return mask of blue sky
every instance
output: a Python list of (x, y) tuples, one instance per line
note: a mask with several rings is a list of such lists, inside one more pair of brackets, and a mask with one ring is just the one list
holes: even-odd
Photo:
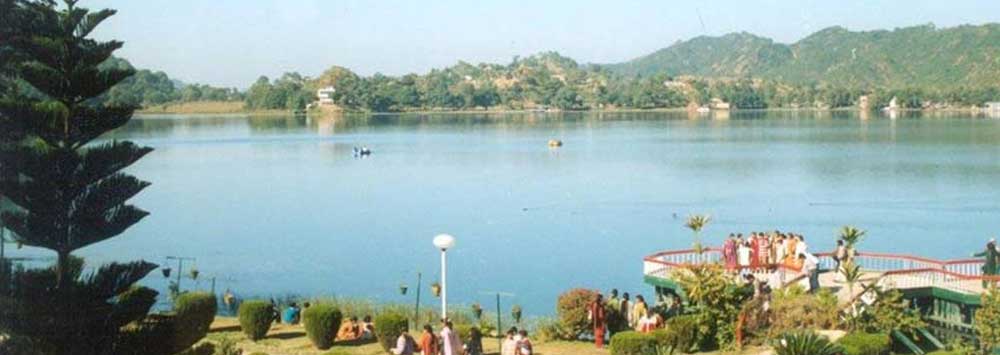
[(624, 61), (692, 37), (745, 31), (789, 43), (828, 26), (840, 25), (853, 30), (887, 29), (930, 23), (943, 27), (1000, 21), (1000, 0), (966, 1), (883, 0), (879, 1), (780, 1), (774, 0), (710, 1), (648, 1), (536, 0), (532, 1), (446, 0), (435, 1), (339, 0), (83, 0), (82, 6), (93, 8), (114, 8), (120, 11), (94, 34), (99, 38), (124, 40), (127, 44), (118, 54), (139, 67), (165, 71), (180, 80), (224, 86), (246, 87), (260, 75), (276, 76), (293, 70), (312, 77), (332, 65), (344, 66), (366, 76), (377, 72), (393, 75), (425, 71), (454, 64), (458, 61), (508, 63), (515, 54), (523, 56), (552, 49), (579, 61), (602, 63)]

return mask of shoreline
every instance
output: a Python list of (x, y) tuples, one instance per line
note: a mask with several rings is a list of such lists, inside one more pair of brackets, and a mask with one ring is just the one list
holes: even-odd
[(297, 115), (313, 117), (374, 116), (448, 115), (502, 115), (525, 114), (549, 114), (553, 115), (566, 114), (594, 113), (601, 114), (632, 113), (688, 113), (695, 116), (727, 115), (737, 113), (798, 112), (821, 113), (856, 113), (860, 115), (871, 114), (887, 117), (896, 114), (933, 114), (937, 113), (958, 114), (965, 114), (977, 117), (982, 116), (987, 118), (991, 114), (981, 109), (961, 108), (921, 109), (898, 109), (890, 111), (876, 110), (860, 110), (856, 108), (788, 108), (784, 107), (753, 109), (712, 110), (708, 112), (696, 112), (686, 108), (620, 109), (553, 110), (547, 110), (543, 111), (519, 109), (485, 110), (421, 110), (390, 112), (374, 112), (343, 110), (335, 111), (311, 110), (304, 112), (298, 112), (286, 110), (172, 110), (159, 106), (153, 108), (136, 110), (135, 115), (150, 116), (198, 115), (257, 116), (288, 116)]

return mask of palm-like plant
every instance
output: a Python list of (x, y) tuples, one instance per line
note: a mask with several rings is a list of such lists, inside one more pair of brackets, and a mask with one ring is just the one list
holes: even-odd
[(841, 266), (839, 271), (844, 278), (845, 283), (847, 284), (850, 295), (853, 297), (854, 293), (854, 287), (860, 280), (863, 274), (860, 267), (851, 261), (845, 261)]
[(688, 217), (685, 226), (693, 231), (694, 235), (694, 241), (693, 248), (697, 253), (701, 254), (703, 249), (700, 238), (700, 231), (710, 222), (711, 218), (707, 215), (693, 215)]
[(786, 334), (779, 338), (774, 346), (775, 354), (778, 355), (834, 355), (842, 353), (843, 349), (839, 346), (829, 341), (827, 338), (812, 332), (799, 332)]
[(845, 244), (848, 249), (853, 249), (857, 243), (858, 243), (862, 240), (866, 233), (866, 231), (857, 228), (852, 226), (843, 226), (840, 231), (840, 239), (844, 240)]

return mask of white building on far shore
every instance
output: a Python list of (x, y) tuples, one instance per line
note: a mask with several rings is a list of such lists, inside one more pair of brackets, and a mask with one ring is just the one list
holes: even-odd
[(317, 97), (319, 105), (333, 105), (334, 103), (333, 96), (336, 90), (333, 86), (328, 86), (317, 90)]

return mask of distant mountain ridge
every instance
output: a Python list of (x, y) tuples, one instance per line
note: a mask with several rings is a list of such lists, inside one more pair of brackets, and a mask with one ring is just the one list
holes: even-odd
[(822, 83), (843, 87), (904, 87), (933, 85), (939, 87), (974, 86), (1000, 86), (1000, 24), (993, 23), (981, 25), (966, 25), (939, 29), (932, 25), (915, 26), (891, 30), (851, 31), (841, 27), (829, 27), (791, 44), (778, 43), (770, 39), (743, 32), (714, 37), (702, 36), (680, 42), (647, 55), (622, 63), (603, 65), (607, 69), (623, 75), (650, 75), (664, 73), (675, 76), (686, 75), (711, 78), (750, 77), (774, 80), (798, 84)]

